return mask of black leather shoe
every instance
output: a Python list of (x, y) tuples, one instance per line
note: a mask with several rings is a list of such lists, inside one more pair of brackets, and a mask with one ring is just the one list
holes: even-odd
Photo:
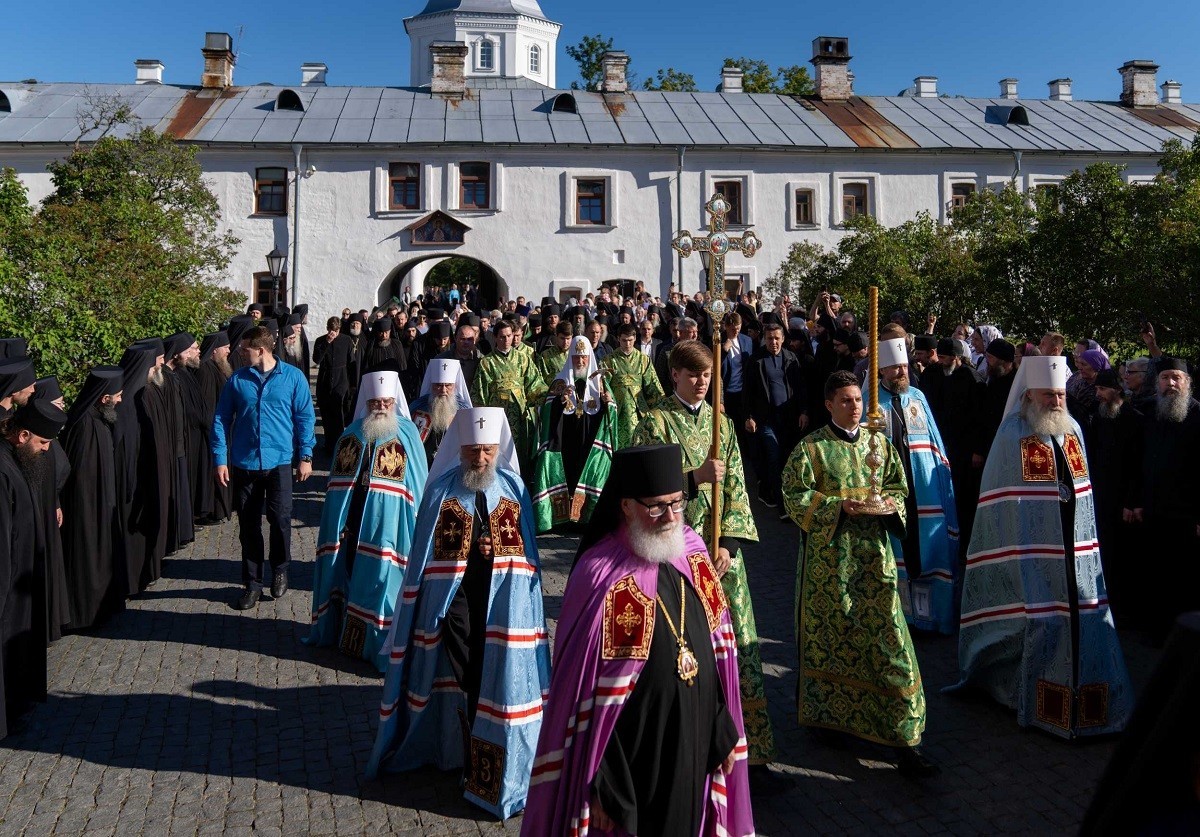
[(940, 774), (940, 768), (924, 756), (920, 749), (915, 747), (897, 748), (898, 770), (901, 775), (912, 778), (928, 778)]
[(288, 585), (286, 572), (275, 572), (271, 588), (271, 594), (273, 598), (280, 598), (288, 591)]
[(235, 609), (242, 610), (247, 610), (256, 606), (262, 596), (262, 592), (258, 590), (246, 589), (238, 601), (233, 605)]

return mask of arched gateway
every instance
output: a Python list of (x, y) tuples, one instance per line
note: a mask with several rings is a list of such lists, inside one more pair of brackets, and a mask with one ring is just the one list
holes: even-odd
[(434, 283), (440, 286), (454, 280), (460, 288), (466, 283), (477, 284), (480, 290), (480, 300), (482, 307), (493, 308), (501, 297), (509, 298), (509, 284), (489, 265), (477, 259), (452, 253), (431, 253), (412, 258), (396, 266), (381, 283), (377, 292), (377, 303), (383, 304), (393, 299), (402, 299), (404, 288), (408, 288), (413, 299)]

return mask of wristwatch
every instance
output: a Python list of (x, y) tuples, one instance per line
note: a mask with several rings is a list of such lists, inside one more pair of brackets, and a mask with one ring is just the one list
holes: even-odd
[(312, 460), (312, 456), (302, 456), (299, 458), (301, 463), (307, 463), (311, 464)]

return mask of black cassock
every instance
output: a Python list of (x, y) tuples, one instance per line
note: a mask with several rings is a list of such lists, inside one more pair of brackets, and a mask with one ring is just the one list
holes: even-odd
[(407, 370), (408, 362), (408, 354), (404, 346), (397, 338), (393, 337), (386, 346), (378, 343), (373, 343), (366, 352), (363, 367), (363, 373), (368, 374), (372, 372), (381, 370), (403, 372)]
[(485, 556), (480, 550), (480, 538), (491, 538), (489, 513), (485, 494), (477, 491), (471, 544), (463, 579), (448, 609), (444, 623), (443, 644), (451, 670), (466, 698), (466, 731), (473, 725), (481, 688), (493, 565), (491, 553)]
[(143, 589), (148, 583), (161, 577), (162, 562), (166, 553), (171, 497), (176, 471), (175, 450), (169, 403), (164, 388), (149, 383), (138, 395), (136, 402), (139, 438), (137, 464), (128, 524), (132, 554), (128, 557), (129, 592), (133, 594)]
[(326, 452), (332, 454), (335, 445), (347, 426), (359, 380), (358, 373), (360, 367), (362, 339), (342, 334), (329, 343), (322, 355), (316, 382), (317, 405), (320, 411)]
[(59, 495), (69, 476), (70, 468), (66, 455), (58, 440), (53, 440), (45, 453), (36, 479), (28, 480), (37, 509), (38, 521), (38, 538), (44, 563), (44, 588), (38, 596), (36, 605), (40, 612), (37, 617), (44, 630), (47, 642), (58, 640), (62, 635), (62, 629), (71, 623), (70, 599), (59, 527), (57, 523), (57, 512), (60, 502)]
[(44, 699), (46, 690), (46, 655), (44, 630), (38, 630), (35, 621), (37, 591), (44, 588), (44, 578), (36, 578), (39, 563), (37, 538), (38, 522), (36, 507), (26, 479), (17, 463), (12, 445), (0, 438), (0, 684), (4, 711), (0, 715), (0, 738), (6, 737), (12, 724), (31, 707), (33, 702)]
[(229, 519), (233, 511), (230, 486), (219, 486), (215, 481), (209, 439), (214, 420), (216, 406), (221, 392), (228, 378), (212, 358), (202, 362), (197, 372), (199, 405), (201, 412), (200, 422), (204, 429), (203, 442), (198, 452), (199, 464), (195, 486), (198, 492), (197, 508), (202, 519), (221, 521)]
[(107, 615), (106, 611), (120, 607), (124, 585), (123, 580), (114, 595), (114, 541), (120, 534), (114, 531), (116, 503), (116, 466), (112, 429), (102, 417), (98, 408), (93, 406), (65, 428), (61, 440), (72, 470), (62, 492), (63, 523), (61, 534), (72, 620), (71, 627), (77, 630), (89, 628)]
[(670, 625), (680, 628), (680, 583), (683, 576), (671, 565), (661, 565), (658, 570), (658, 614), (655, 620), (649, 656), (631, 697), (621, 712), (591, 787), (608, 816), (631, 834), (665, 837), (694, 837), (699, 834), (704, 807), (707, 777), (724, 761), (738, 741), (737, 728), (729, 712), (715, 662), (705, 609), (691, 585), (684, 581), (687, 617), (684, 634), (700, 668), (690, 687), (677, 674), (678, 645)]
[[(168, 413), (173, 466), (167, 517), (167, 529), (166, 554), (172, 554), (182, 546), (194, 540), (193, 513), (188, 462), (188, 427), (189, 421), (182, 380), (183, 373), (164, 366), (162, 370)], [(161, 562), (149, 581), (156, 581), (161, 575)]]
[(565, 477), (569, 495), (574, 492), (603, 417), (603, 409), (590, 416), (584, 409), (587, 393), (587, 380), (578, 380), (574, 382), (577, 406), (575, 414), (565, 414), (561, 397), (556, 397), (551, 404), (549, 450), (561, 452)]
[(208, 455), (208, 432), (211, 425), (206, 423), (199, 368), (182, 367), (176, 374), (182, 397), (188, 492), (191, 503), (189, 521), (203, 517), (211, 512), (211, 508), (202, 511), (205, 485), (214, 482), (210, 455)]

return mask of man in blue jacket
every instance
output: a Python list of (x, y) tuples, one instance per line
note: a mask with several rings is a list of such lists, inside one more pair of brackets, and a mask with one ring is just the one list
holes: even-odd
[(291, 555), (292, 468), (295, 461), (296, 479), (301, 483), (311, 475), (315, 417), (308, 379), (298, 368), (279, 363), (273, 352), (274, 340), (266, 328), (256, 326), (244, 334), (238, 347), (242, 365), (227, 381), (218, 400), (210, 441), (215, 467), (215, 477), (221, 486), (232, 485), (234, 504), (238, 514), (244, 591), (235, 608), (243, 610), (253, 608), (262, 597), (264, 548), (260, 522), (265, 511), (270, 530), (270, 561), (273, 571), (271, 594), (277, 599), (287, 591), (287, 570)]

